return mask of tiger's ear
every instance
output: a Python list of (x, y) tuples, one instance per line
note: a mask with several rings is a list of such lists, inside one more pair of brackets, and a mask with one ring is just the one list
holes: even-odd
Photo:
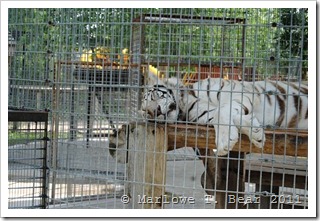
[(170, 77), (172, 78), (169, 78), (165, 80), (164, 81), (165, 84), (169, 87), (175, 88), (179, 88), (182, 84), (182, 83), (179, 79), (175, 77)]
[(175, 77), (170, 77), (172, 78), (169, 78), (165, 80), (164, 81), (164, 82), (168, 87), (173, 88), (180, 88), (184, 86), (181, 80)]
[(150, 85), (154, 85), (163, 84), (162, 80), (151, 70), (149, 68), (148, 73), (147, 84)]

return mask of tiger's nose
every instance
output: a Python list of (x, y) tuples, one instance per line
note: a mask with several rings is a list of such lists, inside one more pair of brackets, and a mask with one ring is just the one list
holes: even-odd
[(177, 108), (175, 103), (171, 103), (169, 106), (170, 111), (171, 110), (175, 110)]

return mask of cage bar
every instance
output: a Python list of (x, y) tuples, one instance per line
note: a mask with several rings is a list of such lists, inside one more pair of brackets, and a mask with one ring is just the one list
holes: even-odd
[(9, 203), (9, 209), (45, 209), (48, 205), (48, 171), (47, 160), (48, 148), (47, 144), (48, 140), (48, 113), (46, 112), (27, 111), (15, 110), (8, 110), (9, 131), (8, 152), (9, 157), (8, 161), (9, 169), (8, 174), (9, 188), (8, 186), (9, 195), (8, 199)]
[[(11, 208), (37, 207), (55, 209), (93, 208), (122, 209), (139, 208), (188, 209), (242, 208), (251, 209), (269, 208), (276, 209), (291, 208), (308, 208), (308, 129), (280, 128), (276, 124), (264, 126), (266, 141), (263, 149), (256, 148), (246, 134), (241, 132), (233, 150), (226, 156), (216, 156), (215, 132), (219, 126), (234, 126), (232, 122), (203, 125), (197, 121), (147, 119), (140, 114), (145, 92), (155, 87), (148, 83), (148, 71), (150, 67), (158, 74), (160, 81), (175, 77), (183, 82), (171, 91), (180, 93), (185, 84), (188, 91), (192, 85), (208, 77), (224, 79), (230, 82), (250, 83), (255, 90), (227, 91), (231, 98), (241, 95), (238, 101), (243, 105), (246, 98), (255, 97), (249, 101), (255, 103), (258, 95), (263, 94), (267, 97), (262, 109), (266, 107), (272, 96), (282, 105), (292, 104), (292, 108), (302, 112), (306, 110), (304, 101), (307, 96), (308, 64), (308, 10), (301, 8), (266, 8), (166, 9), (76, 8), (24, 9), (9, 9), (8, 41), (9, 49), (9, 106), (17, 110), (9, 112), (9, 134), (16, 135), (9, 139), (9, 204)], [(258, 87), (255, 83), (260, 80), (274, 83), (279, 90), (266, 90), (267, 86)], [(236, 198), (251, 201), (251, 203), (229, 203)], [(276, 116), (277, 105), (264, 115)], [(220, 117), (233, 109), (222, 109), (219, 103)], [(129, 197), (131, 202), (127, 204), (121, 201), (124, 195)], [(151, 203), (143, 204), (143, 195), (150, 198)], [(206, 88), (195, 92), (216, 93)], [(295, 125), (288, 117), (282, 121)], [(289, 89), (295, 82), (294, 95)], [(241, 128), (258, 128), (253, 125), (247, 126)], [(20, 114), (20, 109), (29, 110)], [(307, 112), (299, 117), (307, 117)], [(281, 86), (282, 81), (288, 86)], [(156, 144), (161, 140), (162, 146)], [(21, 186), (28, 182), (33, 184)], [(24, 204), (24, 200), (32, 203)], [(46, 162), (43, 157), (48, 155)]]

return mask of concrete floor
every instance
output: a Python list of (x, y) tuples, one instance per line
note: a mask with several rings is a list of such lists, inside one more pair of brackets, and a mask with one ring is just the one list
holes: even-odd
[[(59, 143), (58, 160), (58, 169), (53, 171), (51, 170), (48, 190), (49, 198), (51, 203), (49, 209), (121, 209), (130, 208), (130, 203), (129, 205), (122, 203), (120, 198), (123, 194), (124, 189), (126, 172), (126, 165), (118, 163), (109, 155), (107, 140), (90, 140), (90, 146), (88, 149), (85, 141), (62, 141)], [(174, 203), (170, 202), (164, 205), (164, 209), (209, 209), (214, 207), (213, 203), (214, 199), (208, 199), (200, 183), (200, 178), (204, 170), (203, 164), (197, 157), (192, 148), (182, 148), (177, 150), (168, 152), (167, 160), (166, 183), (165, 191), (168, 198), (173, 197), (183, 197), (192, 198), (194, 203)], [(36, 171), (29, 167), (24, 166), (17, 161), (13, 163), (9, 163), (9, 186), (13, 188), (10, 193), (9, 207), (25, 207), (39, 204), (39, 198), (30, 199), (21, 197), (26, 197), (40, 194), (40, 188), (33, 188), (36, 182), (27, 182), (19, 180), (19, 178), (30, 176), (39, 175), (39, 170)], [(21, 152), (15, 152), (17, 158), (23, 157), (26, 158), (34, 156), (34, 152)], [(18, 191), (19, 187), (28, 187), (24, 192)], [(16, 170), (17, 167), (26, 168), (22, 170)], [(53, 175), (55, 171), (55, 178), (53, 183)], [(53, 198), (57, 200), (52, 201)]]

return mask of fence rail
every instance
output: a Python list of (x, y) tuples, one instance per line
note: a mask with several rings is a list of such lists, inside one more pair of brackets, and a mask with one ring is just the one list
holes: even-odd
[(8, 149), (9, 157), (8, 161), (9, 165), (9, 169), (8, 173), (9, 177), (9, 199), (9, 209), (28, 208), (38, 208), (45, 209), (48, 205), (48, 177), (49, 173), (47, 163), (48, 145), (47, 147), (48, 137), (48, 112), (8, 110), (9, 132), (9, 147)]

